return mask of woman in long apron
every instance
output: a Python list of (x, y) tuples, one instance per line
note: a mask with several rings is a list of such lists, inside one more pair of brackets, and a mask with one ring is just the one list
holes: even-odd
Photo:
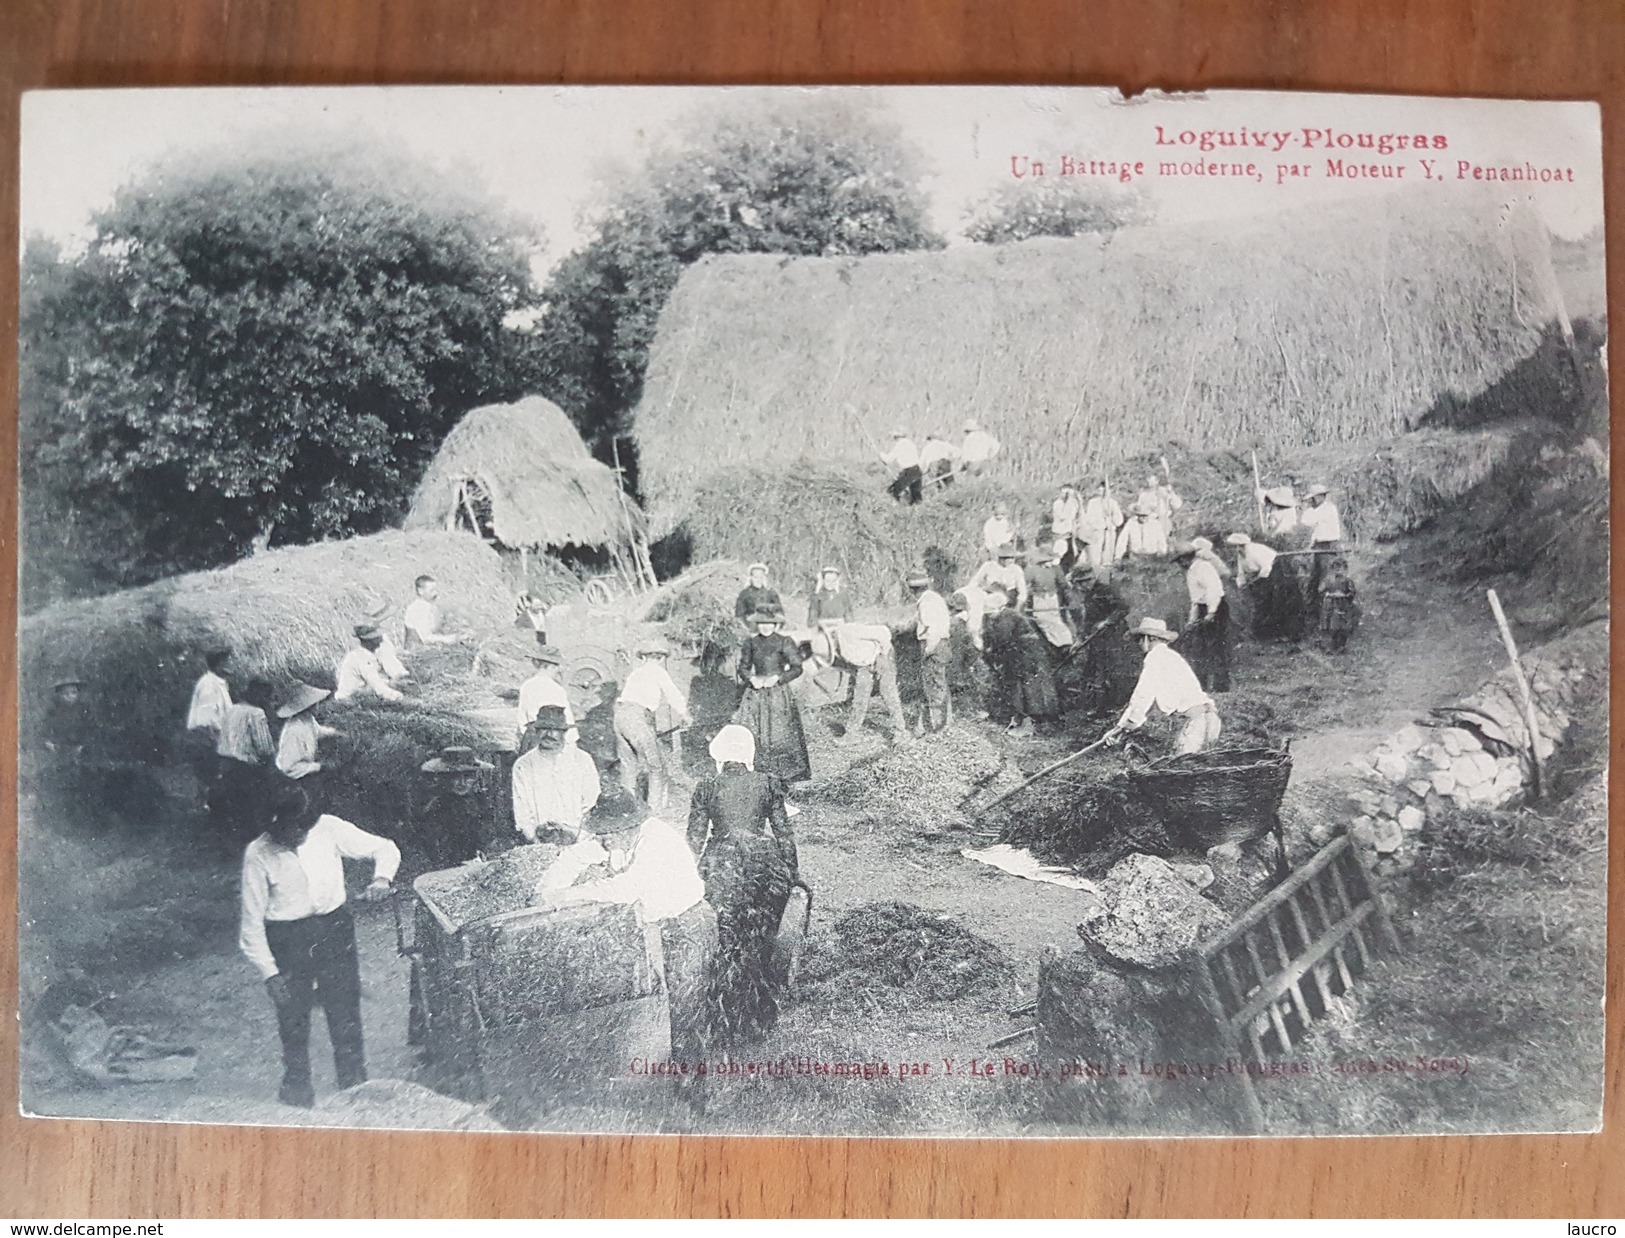
[(798, 645), (779, 631), (783, 616), (760, 611), (749, 618), (755, 633), (745, 640), (739, 654), (737, 676), (746, 690), (732, 721), (747, 728), (754, 738), (757, 763), (761, 770), (788, 783), (807, 781), (812, 776), (799, 706), (789, 685), (802, 674), (803, 660)]

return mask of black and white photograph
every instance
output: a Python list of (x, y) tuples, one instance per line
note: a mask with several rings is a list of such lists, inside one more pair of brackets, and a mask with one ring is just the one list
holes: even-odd
[(1600, 110), (1592, 103), (1248, 92), (1137, 95), (1075, 87), (436, 87), (39, 90), (22, 99), (19, 354), (18, 857), (21, 1109), (28, 1116), (273, 1126), (805, 1136), (1344, 1136), (1600, 1130), (1604, 1084), (1609, 646), (1609, 418)]

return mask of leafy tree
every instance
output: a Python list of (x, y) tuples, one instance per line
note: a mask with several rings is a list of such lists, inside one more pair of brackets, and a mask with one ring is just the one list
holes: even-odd
[(685, 266), (710, 253), (768, 252), (801, 255), (867, 254), (942, 246), (927, 222), (918, 158), (897, 131), (860, 103), (827, 97), (792, 101), (758, 96), (691, 117), (675, 140), (655, 152), (607, 196), (588, 241), (554, 268), (543, 294), (548, 309), (537, 330), (535, 363), (547, 374), (545, 389), (573, 416), (589, 438), (601, 441), (620, 432), (639, 395), (659, 314)]
[(1106, 188), (1069, 177), (1038, 177), (1006, 182), (970, 208), (964, 235), (973, 242), (996, 244), (1020, 241), (1039, 236), (1072, 237), (1092, 233), (1108, 233), (1122, 227), (1149, 221), (1153, 213), (1149, 201), (1137, 191)]
[(25, 254), (21, 310), (23, 447), (27, 557), (36, 584), (64, 559), (93, 569), (69, 587), (120, 585), (234, 559), (254, 546), (378, 530), (399, 513), (428, 456), (459, 415), (478, 403), (519, 395), (524, 379), (504, 317), (535, 302), (529, 262), (538, 238), (465, 191), (394, 155), (333, 148), (167, 163), (123, 190), (99, 217), (85, 252), (69, 258), (36, 241)]

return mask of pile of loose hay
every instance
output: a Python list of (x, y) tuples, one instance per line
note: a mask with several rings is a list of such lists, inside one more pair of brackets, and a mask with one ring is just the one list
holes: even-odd
[(868, 904), (843, 914), (834, 925), (833, 940), (817, 939), (804, 964), (803, 976), (808, 985), (829, 988), (838, 1004), (871, 1005), (907, 1005), (958, 1000), (974, 992), (987, 992), (1008, 979), (1012, 967), (1004, 954), (993, 944), (964, 928), (952, 917), (899, 902)]
[(910, 829), (937, 828), (964, 820), (961, 801), (978, 788), (990, 783), (999, 773), (1005, 761), (998, 747), (976, 729), (957, 724), (926, 740), (885, 750), (873, 758), (857, 761), (830, 779), (812, 786), (807, 799), (843, 805), (861, 813), (864, 820)]

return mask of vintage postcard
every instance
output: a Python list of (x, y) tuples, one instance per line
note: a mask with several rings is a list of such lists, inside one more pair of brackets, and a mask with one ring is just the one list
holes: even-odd
[(1077, 88), (568, 88), (58, 91), (24, 98), (22, 152), (19, 865), (23, 1111), (33, 1115), (223, 1123), (489, 1130), (944, 1136), (1342, 1135), (1597, 1130), (1603, 1096), (1610, 449), (1599, 109), (1594, 104), (1255, 93), (1138, 96)]

